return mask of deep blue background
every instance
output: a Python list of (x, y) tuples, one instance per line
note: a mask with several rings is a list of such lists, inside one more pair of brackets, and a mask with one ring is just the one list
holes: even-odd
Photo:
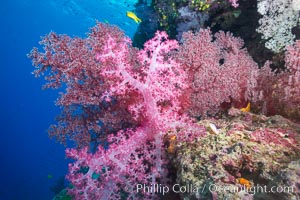
[[(53, 194), (48, 187), (54, 186), (56, 181), (67, 172), (67, 161), (65, 157), (63, 146), (48, 138), (47, 129), (54, 121), (55, 116), (59, 113), (59, 108), (55, 107), (54, 102), (57, 98), (57, 91), (40, 89), (44, 82), (43, 78), (35, 79), (31, 73), (34, 69), (26, 55), (33, 47), (38, 45), (39, 38), (51, 31), (68, 34), (72, 36), (84, 36), (90, 26), (95, 25), (95, 19), (117, 25), (132, 37), (137, 27), (134, 21), (126, 17), (126, 10), (133, 10), (134, 0), (60, 0), (12, 0), (1, 2), (0, 11), (0, 43), (1, 47), (0, 58), (0, 86), (1, 90), (0, 107), (0, 132), (1, 136), (0, 143), (0, 200), (45, 200), (52, 199)], [(48, 174), (54, 177), (48, 179)]]

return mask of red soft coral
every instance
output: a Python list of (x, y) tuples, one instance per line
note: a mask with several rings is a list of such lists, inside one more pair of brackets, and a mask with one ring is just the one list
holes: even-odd
[(193, 34), (192, 32), (188, 32), (183, 35), (183, 44), (179, 50), (179, 59), (182, 65), (188, 70), (190, 80), (192, 83), (190, 90), (191, 94), (191, 104), (190, 113), (195, 116), (205, 116), (209, 114), (213, 114), (219, 111), (222, 103), (226, 102), (229, 103), (244, 104), (252, 99), (254, 100), (254, 89), (256, 85), (256, 81), (258, 68), (257, 64), (251, 58), (243, 47), (243, 42), (241, 39), (233, 37), (232, 34), (221, 32), (215, 34), (215, 40), (209, 28)]
[[(112, 39), (115, 45), (108, 48), (126, 47), (123, 49), (129, 55), (133, 54), (137, 50), (133, 48), (129, 48), (129, 39), (123, 35), (125, 34), (116, 27), (98, 23), (91, 30), (87, 38), (72, 38), (66, 35), (59, 35), (53, 32), (44, 37), (40, 43), (44, 46), (44, 53), (40, 52), (35, 47), (29, 55), (37, 69), (33, 72), (37, 76), (45, 75), (45, 79), (48, 81), (44, 88), (66, 88), (66, 92), (62, 93), (60, 97), (57, 101), (57, 105), (62, 106), (64, 109), (61, 115), (57, 117), (58, 125), (52, 125), (49, 131), (50, 136), (56, 138), (63, 143), (68, 139), (74, 140), (79, 147), (90, 145), (90, 142), (94, 142), (99, 143), (99, 138), (105, 137), (108, 133), (112, 133), (127, 127), (132, 126), (136, 123), (129, 114), (127, 109), (128, 105), (137, 100), (135, 93), (128, 91), (126, 96), (119, 96), (117, 100), (118, 104), (115, 103), (116, 98), (111, 97), (107, 98), (103, 98), (113, 83), (109, 81), (102, 73), (105, 66), (96, 58), (99, 53), (104, 54), (107, 49), (105, 45)], [(134, 63), (135, 58), (133, 56), (127, 56), (125, 62), (130, 63)], [(106, 65), (114, 65), (113, 60)]]
[(259, 84), (258, 90), (262, 94), (260, 99), (263, 103), (263, 106), (266, 114), (279, 114), (299, 122), (300, 116), (300, 40), (297, 40), (293, 45), (287, 46), (285, 56), (285, 66), (286, 70), (277, 74), (271, 71), (269, 67), (270, 62), (267, 62), (265, 69), (261, 72), (258, 80)]
[(287, 47), (287, 50), (285, 59), (287, 71), (281, 78), (280, 76), (280, 80), (279, 84), (283, 86), (284, 86), (284, 97), (283, 99), (286, 104), (286, 106), (292, 107), (294, 108), (299, 107), (300, 103), (300, 40), (297, 40), (294, 44)]

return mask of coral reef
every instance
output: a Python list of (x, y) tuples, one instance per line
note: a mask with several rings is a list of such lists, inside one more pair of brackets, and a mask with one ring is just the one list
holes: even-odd
[[(297, 170), (299, 171), (299, 163), (300, 153), (300, 125), (294, 123), (280, 116), (267, 117), (263, 115), (257, 115), (245, 112), (232, 108), (229, 112), (229, 117), (217, 120), (203, 120), (198, 123), (206, 127), (206, 136), (199, 138), (192, 142), (178, 142), (176, 146), (176, 155), (173, 162), (177, 169), (177, 183), (184, 186), (191, 185), (189, 187), (200, 188), (198, 191), (182, 193), (182, 197), (187, 199), (256, 199), (259, 197), (264, 200), (270, 194), (267, 192), (271, 190), (275, 183), (280, 187), (294, 187), (292, 192), (273, 192), (273, 198), (268, 199), (279, 199), (280, 195), (289, 197), (284, 199), (297, 199), (300, 197)], [(258, 192), (259, 186), (263, 187), (266, 186), (266, 191)]]
[[(149, 194), (135, 193), (135, 183), (150, 183), (155, 184), (158, 178), (162, 184), (166, 181), (166, 174), (163, 146), (163, 135), (169, 131), (178, 132), (177, 137), (183, 141), (193, 139), (193, 129), (198, 128), (184, 112), (182, 108), (184, 98), (183, 92), (188, 86), (188, 79), (183, 66), (176, 62), (177, 61), (168, 55), (179, 46), (176, 40), (169, 40), (166, 32), (157, 32), (154, 38), (145, 43), (143, 50), (138, 50), (132, 47), (130, 39), (124, 36), (121, 30), (110, 26), (98, 23), (91, 31), (88, 38), (83, 40), (78, 38), (70, 41), (68, 37), (51, 34), (43, 40), (46, 52), (41, 54), (36, 48), (29, 54), (37, 67), (36, 74), (40, 75), (48, 67), (51, 71), (49, 78), (51, 82), (49, 87), (60, 87), (60, 81), (65, 81), (68, 86), (66, 92), (59, 100), (59, 104), (67, 106), (74, 104), (82, 104), (86, 107), (91, 107), (91, 113), (95, 112), (95, 120), (103, 115), (102, 110), (98, 113), (97, 109), (92, 110), (92, 105), (100, 106), (104, 103), (108, 104), (116, 98), (115, 106), (121, 108), (125, 106), (131, 117), (136, 122), (137, 126), (122, 130), (116, 134), (106, 133), (108, 146), (107, 150), (100, 144), (94, 154), (89, 152), (89, 145), (81, 149), (67, 149), (67, 156), (77, 161), (69, 165), (69, 173), (67, 177), (73, 186), (68, 192), (76, 199), (120, 199), (124, 193), (130, 198), (150, 198), (156, 194)], [(89, 137), (88, 133), (77, 140), (81, 144), (86, 142), (84, 137)], [(77, 128), (78, 122), (74, 121), (71, 126)], [(104, 122), (108, 122), (110, 118), (104, 115)], [(126, 116), (118, 116), (126, 120)], [(61, 134), (58, 128), (56, 134)], [(88, 55), (88, 59), (84, 59)]]
[[(200, 0), (170, 1), (155, 1), (151, 4), (158, 13), (153, 13), (148, 1), (141, 2), (140, 6), (150, 8), (144, 16), (158, 16), (160, 28), (165, 29), (174, 39), (177, 33), (178, 41), (170, 39), (166, 32), (159, 31), (139, 49), (134, 47), (131, 40), (117, 27), (97, 22), (85, 38), (71, 37), (52, 32), (41, 39), (42, 51), (35, 47), (28, 55), (36, 69), (33, 73), (37, 76), (44, 76), (47, 82), (44, 88), (62, 89), (56, 104), (62, 108), (62, 113), (57, 118), (58, 123), (50, 127), (49, 134), (65, 144), (70, 140), (75, 142), (75, 147), (66, 149), (67, 156), (75, 161), (69, 164), (69, 171), (67, 178), (73, 185), (61, 194), (62, 198), (83, 199), (158, 199), (164, 196), (158, 192), (137, 190), (137, 184), (158, 185), (169, 187), (175, 184), (192, 186), (192, 192), (181, 192), (180, 197), (190, 199), (272, 199), (276, 196), (283, 199), (299, 199), (299, 177), (300, 144), (300, 97), (300, 40), (286, 42), (274, 44), (278, 50), (286, 49), (276, 56), (284, 69), (280, 71), (271, 71), (272, 61), (257, 63), (252, 59), (244, 45), (244, 41), (230, 32), (219, 31), (217, 27), (229, 27), (237, 22), (245, 12), (245, 1), (208, 1)], [(268, 194), (249, 190), (263, 185), (265, 190), (283, 186), (292, 187), (293, 192)], [(290, 12), (283, 13), (283, 4), (295, 11), (300, 8), (296, 1), (286, 1), (293, 4), (279, 3), (279, 12), (294, 22)], [(216, 13), (214, 31), (203, 28), (211, 13)], [(266, 16), (273, 14), (261, 8), (258, 9)], [(211, 190), (210, 185), (218, 186), (224, 190)], [(151, 22), (153, 27), (149, 29), (156, 29), (156, 22)], [(292, 26), (282, 28), (290, 32)], [(139, 46), (144, 42), (136, 41), (136, 45)], [(278, 0), (269, 6), (277, 5)], [(248, 2), (251, 8), (254, 1)], [(224, 18), (226, 22), (218, 25)], [(194, 29), (182, 34), (187, 29)], [(240, 10), (235, 8), (241, 6)]]

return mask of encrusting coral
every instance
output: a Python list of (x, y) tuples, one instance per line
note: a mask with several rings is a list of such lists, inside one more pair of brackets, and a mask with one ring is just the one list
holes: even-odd
[[(300, 142), (299, 138), (300, 126), (280, 116), (267, 117), (263, 115), (257, 115), (247, 112), (243, 112), (234, 108), (230, 108), (228, 117), (216, 120), (203, 120), (198, 123), (206, 127), (207, 135), (192, 142), (187, 142), (177, 143), (176, 150), (176, 155), (172, 160), (177, 169), (177, 183), (182, 186), (187, 186), (194, 189), (187, 192), (182, 192), (181, 195), (187, 199), (251, 199), (256, 198), (266, 199), (270, 194), (263, 191), (256, 193), (260, 186), (266, 187), (266, 191), (270, 191), (273, 186), (288, 187), (294, 191), (290, 192), (275, 193), (284, 197), (281, 199), (296, 199), (300, 197), (298, 179), (295, 180), (295, 166), (299, 166), (299, 161), (294, 161), (300, 159)], [(211, 126), (216, 126), (216, 131), (212, 131)], [(280, 181), (275, 181), (279, 178), (282, 180), (280, 185)]]

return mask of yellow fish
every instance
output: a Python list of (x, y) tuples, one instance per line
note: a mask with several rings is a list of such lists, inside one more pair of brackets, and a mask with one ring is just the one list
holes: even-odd
[(126, 13), (127, 17), (131, 18), (132, 19), (137, 23), (139, 23), (143, 21), (135, 15), (135, 13), (128, 11)]
[(249, 112), (250, 110), (250, 106), (251, 108), (250, 102), (248, 102), (247, 106), (244, 108), (239, 109), (243, 112)]

